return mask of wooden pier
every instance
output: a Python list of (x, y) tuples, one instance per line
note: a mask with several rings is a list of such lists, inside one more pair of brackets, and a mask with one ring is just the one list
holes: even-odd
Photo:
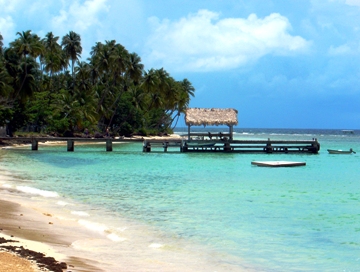
[(39, 147), (39, 143), (52, 142), (67, 142), (67, 151), (73, 152), (75, 148), (75, 142), (83, 143), (104, 143), (106, 151), (113, 151), (113, 143), (120, 143), (139, 142), (143, 142), (143, 139), (126, 139), (104, 138), (78, 138), (72, 137), (74, 138), (64, 137), (11, 137), (11, 138), (8, 137), (4, 138), (0, 138), (0, 141), (10, 141), (14, 142), (31, 144), (31, 150), (36, 151)]
[(230, 140), (226, 141), (220, 140), (169, 140), (165, 141), (161, 140), (145, 140), (143, 143), (143, 152), (150, 152), (155, 149), (163, 149), (164, 152), (167, 152), (169, 148), (175, 148), (182, 152), (217, 152), (240, 153), (265, 153), (269, 154), (284, 153), (306, 153), (317, 154), (320, 149), (320, 144), (317, 139), (307, 140), (274, 140), (269, 139), (265, 140)]
[(197, 139), (186, 140), (182, 138), (176, 139), (171, 139), (167, 138), (161, 139), (125, 139), (103, 138), (73, 138), (51, 137), (16, 137), (12, 138), (0, 138), (0, 141), (5, 140), (3, 141), (9, 140), (21, 143), (26, 143), (31, 145), (31, 150), (37, 151), (39, 147), (39, 142), (66, 142), (67, 151), (72, 152), (75, 150), (75, 142), (86, 144), (87, 143), (105, 143), (105, 151), (113, 151), (113, 143), (126, 143), (141, 142), (143, 143), (142, 150), (144, 152), (148, 152), (161, 150), (165, 152), (169, 150), (183, 152), (216, 152), (239, 153), (265, 153), (269, 154), (284, 153), (306, 153), (317, 154), (320, 149), (320, 144), (317, 139), (307, 140), (273, 140), (269, 139), (265, 140), (231, 140), (227, 138), (213, 137), (211, 140), (204, 137)]

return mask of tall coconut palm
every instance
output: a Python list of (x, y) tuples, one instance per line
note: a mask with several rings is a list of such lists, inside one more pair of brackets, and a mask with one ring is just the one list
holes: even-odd
[(125, 47), (119, 44), (117, 44), (114, 49), (111, 53), (110, 58), (112, 65), (113, 77), (115, 82), (116, 82), (118, 78), (122, 78), (123, 77), (126, 70), (129, 66), (130, 57), (128, 52), (125, 48)]
[(73, 78), (75, 77), (74, 68), (75, 63), (81, 56), (82, 50), (81, 41), (81, 36), (73, 31), (70, 31), (68, 34), (63, 37), (61, 45), (63, 46), (63, 50), (65, 51), (67, 58), (71, 60), (71, 69)]
[(16, 54), (20, 56), (23, 60), (24, 66), (24, 70), (23, 68), (24, 74), (23, 79), (18, 90), (16, 91), (15, 98), (17, 98), (17, 97), (22, 90), (27, 79), (28, 75), (28, 70), (27, 65), (29, 61), (28, 56), (35, 58), (39, 56), (43, 51), (43, 46), (41, 42), (39, 37), (35, 34), (31, 34), (31, 30), (29, 30), (25, 32), (17, 32), (17, 34), (20, 37), (13, 42), (12, 41), (11, 45)]
[(131, 53), (129, 56), (129, 61), (128, 65), (127, 74), (128, 78), (131, 80), (137, 85), (140, 81), (142, 77), (144, 66), (141, 62), (141, 58), (135, 53)]
[(62, 53), (61, 47), (57, 42), (59, 38), (58, 36), (54, 36), (52, 32), (50, 32), (46, 34), (46, 38), (42, 40), (42, 41), (44, 45), (44, 53), (45, 71), (50, 73), (50, 79), (55, 71), (55, 73), (61, 71), (63, 67), (63, 63), (64, 63), (62, 59), (64, 55)]

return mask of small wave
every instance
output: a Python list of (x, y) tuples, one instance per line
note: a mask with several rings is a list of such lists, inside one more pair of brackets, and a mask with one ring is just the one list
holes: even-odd
[(35, 195), (39, 195), (45, 197), (57, 197), (59, 196), (58, 193), (51, 191), (42, 190), (26, 186), (17, 186), (16, 189), (22, 192), (31, 194)]
[(106, 236), (106, 237), (112, 241), (117, 242), (121, 242), (126, 240), (126, 238), (120, 237), (114, 233), (112, 233)]
[(91, 216), (86, 212), (80, 211), (71, 211), (71, 214), (80, 216), (85, 217)]
[(153, 243), (149, 245), (149, 248), (160, 248), (164, 246), (161, 244), (155, 243)]
[(106, 225), (94, 222), (93, 222), (86, 220), (81, 219), (77, 221), (79, 222), (78, 223), (83, 226), (90, 230), (104, 235), (108, 228)]
[(61, 206), (65, 206), (69, 204), (68, 203), (63, 201), (58, 201), (57, 204)]
[(2, 184), (2, 187), (9, 189), (13, 187), (9, 184)]
[(121, 242), (126, 240), (126, 238), (123, 238), (112, 232), (106, 225), (81, 219), (82, 220), (78, 220), (78, 223), (86, 228), (90, 230), (98, 233), (105, 236), (110, 240), (114, 242)]

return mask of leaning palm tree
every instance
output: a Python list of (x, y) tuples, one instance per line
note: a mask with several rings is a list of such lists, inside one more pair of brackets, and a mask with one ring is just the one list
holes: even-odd
[(81, 39), (80, 35), (70, 30), (69, 34), (68, 34), (63, 37), (61, 45), (63, 46), (63, 50), (65, 51), (67, 58), (71, 60), (71, 68), (73, 79), (75, 75), (74, 70), (74, 65), (76, 61), (80, 58), (82, 52)]

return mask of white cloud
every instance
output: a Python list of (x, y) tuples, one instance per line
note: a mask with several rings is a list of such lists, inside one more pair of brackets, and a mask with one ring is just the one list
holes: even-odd
[(348, 5), (353, 6), (359, 6), (360, 8), (360, 0), (347, 0), (344, 2)]
[(331, 46), (329, 50), (329, 54), (334, 56), (337, 55), (343, 55), (351, 53), (352, 50), (351, 49), (349, 45), (346, 44), (336, 47)]
[(108, 8), (106, 4), (106, 0), (88, 0), (83, 3), (79, 3), (79, 1), (72, 2), (70, 6), (65, 5), (68, 2), (64, 2), (64, 6), (59, 12), (59, 14), (52, 19), (52, 24), (53, 28), (62, 30), (60, 32), (66, 32), (70, 29), (81, 33), (87, 30), (92, 26), (101, 24), (98, 18), (99, 14), (104, 11), (108, 11)]
[(292, 28), (287, 18), (276, 13), (274, 13), (262, 19), (252, 13), (247, 19), (239, 18), (233, 18), (219, 19), (219, 14), (206, 10), (200, 10), (197, 14), (192, 14), (187, 17), (174, 22), (167, 20), (160, 21), (157, 17), (150, 18), (149, 21), (153, 28), (153, 32), (148, 42), (148, 47), (151, 51), (146, 58), (152, 63), (178, 70), (187, 71), (210, 71), (230, 69), (242, 66), (257, 60), (267, 54), (286, 54), (299, 51), (304, 50), (308, 47), (310, 43), (300, 36), (291, 36), (288, 32)]
[(6, 0), (0, 0), (1, 13), (7, 13), (16, 12), (20, 6), (21, 7), (24, 4), (22, 3), (26, 1), (24, 0), (10, 0), (12, 1)]
[(360, 52), (360, 43), (356, 42), (352, 43), (350, 43), (341, 45), (337, 47), (331, 46), (328, 51), (329, 55), (334, 56), (354, 55), (358, 55)]
[(14, 25), (15, 27), (13, 20), (11, 16), (7, 16), (3, 17), (0, 17), (0, 32), (4, 39), (4, 45), (6, 45), (7, 46), (5, 41), (9, 40), (9, 37), (13, 37), (14, 33)]

